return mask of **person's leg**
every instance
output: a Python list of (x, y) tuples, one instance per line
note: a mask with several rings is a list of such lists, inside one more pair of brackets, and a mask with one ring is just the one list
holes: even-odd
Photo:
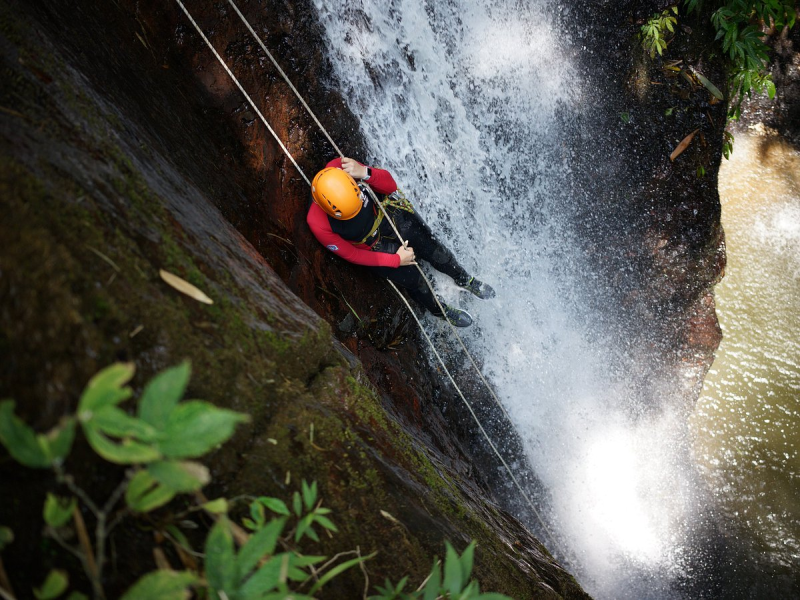
[(409, 240), (409, 244), (414, 250), (416, 255), (429, 263), (439, 271), (448, 275), (454, 280), (456, 284), (482, 299), (493, 298), (495, 294), (493, 288), (471, 276), (458, 262), (453, 253), (437, 239), (425, 222), (416, 213), (412, 213), (402, 210), (396, 210), (389, 213), (393, 218), (398, 229), (405, 239)]
[(398, 229), (405, 239), (409, 240), (409, 245), (413, 247), (416, 255), (430, 264), (439, 271), (450, 276), (458, 285), (463, 285), (471, 278), (466, 270), (460, 265), (452, 252), (438, 240), (430, 229), (417, 213), (412, 213), (402, 210), (397, 210), (390, 213), (393, 218)]
[[(434, 316), (443, 317), (442, 313), (431, 290), (418, 270), (415, 266), (407, 266), (394, 269), (386, 267), (369, 267), (373, 272), (386, 278), (406, 289), (411, 297), (427, 309)], [(472, 324), (472, 317), (465, 311), (442, 303), (446, 316), (453, 325), (460, 327), (466, 327)]]
[(416, 267), (414, 266), (406, 266), (397, 268), (383, 267), (370, 267), (375, 273), (392, 281), (402, 288), (406, 289), (411, 297), (427, 309), (428, 311), (437, 316), (442, 315), (430, 289)]

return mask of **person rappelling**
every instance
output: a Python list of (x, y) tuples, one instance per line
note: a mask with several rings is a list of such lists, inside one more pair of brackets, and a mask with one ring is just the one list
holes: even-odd
[[(307, 216), (307, 222), (315, 238), (330, 251), (349, 262), (369, 268), (374, 274), (387, 278), (407, 290), (410, 296), (437, 317), (445, 316), (456, 327), (466, 327), (474, 322), (468, 312), (449, 305), (440, 299), (445, 315), (441, 311), (426, 281), (416, 266), (416, 258), (423, 259), (436, 269), (452, 278), (457, 285), (483, 300), (496, 296), (492, 287), (471, 276), (458, 262), (452, 252), (439, 241), (417, 213), (410, 202), (398, 188), (394, 179), (388, 170), (366, 166), (351, 158), (336, 158), (328, 163), (313, 179), (311, 190), (312, 197)], [(359, 186), (369, 186), (375, 193), (406, 244), (400, 240), (381, 210)]]

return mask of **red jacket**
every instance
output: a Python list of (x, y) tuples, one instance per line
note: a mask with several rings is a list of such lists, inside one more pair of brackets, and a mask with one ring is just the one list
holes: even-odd
[[(307, 222), (313, 234), (320, 243), (336, 255), (354, 264), (369, 266), (376, 266), (396, 268), (400, 266), (400, 257), (396, 254), (374, 252), (365, 244), (348, 241), (332, 231), (328, 216), (316, 203), (312, 202), (307, 215)], [(397, 186), (391, 174), (387, 170), (371, 167), (371, 178), (367, 183), (377, 195), (390, 194), (396, 190)], [(328, 163), (325, 167), (332, 167), (341, 168), (342, 164), (341, 158), (336, 158)]]

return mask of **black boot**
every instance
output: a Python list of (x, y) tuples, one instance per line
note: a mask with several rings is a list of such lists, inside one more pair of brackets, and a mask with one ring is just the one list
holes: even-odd
[(473, 323), (473, 319), (469, 313), (463, 310), (451, 306), (447, 304), (442, 303), (447, 319), (456, 327), (468, 327)]
[(487, 284), (482, 282), (474, 277), (470, 277), (467, 281), (456, 281), (457, 285), (469, 291), (481, 299), (489, 299), (495, 297), (495, 292), (493, 288)]

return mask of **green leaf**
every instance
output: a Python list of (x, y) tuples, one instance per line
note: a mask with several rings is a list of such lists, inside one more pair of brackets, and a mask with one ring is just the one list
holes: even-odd
[(259, 526), (263, 525), (265, 521), (265, 510), (263, 505), (256, 501), (255, 501), (250, 504), (250, 514), (254, 522)]
[(59, 498), (48, 491), (44, 507), (43, 514), (45, 522), (52, 527), (56, 528), (61, 527), (71, 520), (77, 502), (75, 498)]
[(282, 500), (275, 498), (262, 496), (258, 498), (258, 501), (271, 511), (281, 515), (289, 516), (290, 512), (286, 504)]
[(279, 591), (258, 596), (259, 600), (287, 600), (288, 597), (292, 600), (317, 600), (316, 598), (303, 594), (299, 594), (295, 592), (289, 592), (288, 588), (282, 589), (279, 585)]
[(720, 90), (709, 80), (699, 72), (693, 69), (694, 74), (705, 88), (715, 97), (720, 100), (724, 100), (724, 96)]
[(245, 545), (240, 549), (236, 559), (238, 572), (243, 578), (250, 573), (250, 572), (264, 556), (274, 554), (277, 543), (286, 523), (286, 518), (278, 518), (270, 521), (267, 525), (251, 536)]
[(88, 596), (80, 592), (76, 591), (72, 591), (67, 597), (66, 600), (89, 600)]
[(79, 402), (78, 411), (80, 420), (90, 419), (92, 413), (104, 407), (118, 404), (132, 395), (131, 389), (123, 386), (130, 381), (135, 372), (135, 365), (131, 363), (116, 363), (98, 372), (89, 382), (84, 390)]
[(310, 511), (313, 507), (317, 497), (317, 483), (315, 480), (310, 487), (304, 479), (301, 485), (303, 500), (303, 502), (307, 511)]
[(189, 597), (188, 589), (201, 582), (197, 575), (187, 571), (178, 571), (159, 570), (147, 574), (140, 578), (123, 596), (121, 600), (151, 600), (155, 599), (164, 600), (184, 600)]
[(205, 401), (190, 401), (178, 405), (172, 412), (164, 429), (164, 438), (159, 444), (159, 448), (166, 458), (191, 458), (201, 456), (230, 438), (237, 423), (249, 421), (249, 415), (219, 408)]
[(774, 99), (774, 98), (776, 94), (776, 87), (773, 81), (767, 79), (766, 84), (766, 85), (768, 96), (770, 99)]
[[(723, 41), (723, 50), (726, 51), (732, 50), (732, 45), (736, 38), (737, 31), (735, 25), (726, 31)], [(733, 57), (733, 52), (731, 52), (731, 57)]]
[(314, 517), (314, 521), (318, 523), (326, 529), (335, 532), (339, 530), (332, 521), (326, 517), (315, 513)]
[(220, 514), (227, 513), (229, 509), (228, 501), (224, 498), (220, 498), (207, 502), (201, 506), (204, 510), (211, 514)]
[(398, 583), (394, 590), (395, 593), (399, 595), (403, 590), (407, 584), (408, 580), (408, 576), (404, 576)]
[(33, 590), (35, 597), (40, 600), (51, 600), (56, 598), (65, 592), (69, 583), (68, 577), (66, 571), (54, 569), (50, 571), (41, 587)]
[(304, 567), (317, 564), (323, 561), (327, 558), (326, 556), (316, 555), (312, 555), (294, 554), (292, 560), (292, 565), (299, 567)]
[(13, 542), (14, 536), (12, 529), (8, 527), (4, 526), (0, 526), (0, 552)]
[(160, 483), (145, 469), (136, 473), (129, 483), (125, 496), (127, 505), (133, 510), (139, 512), (148, 512), (165, 504), (174, 498), (176, 492), (168, 487)]
[(13, 458), (23, 465), (32, 468), (45, 468), (51, 465), (48, 453), (43, 446), (40, 440), (29, 426), (14, 414), (15, 402), (11, 400), (0, 401), (0, 440)]
[(464, 551), (460, 558), (460, 562), (462, 577), (462, 581), (465, 582), (469, 580), (473, 566), (474, 552), (476, 544), (473, 540)]
[(85, 422), (82, 427), (88, 442), (101, 457), (111, 462), (119, 464), (132, 464), (152, 462), (161, 458), (161, 454), (155, 447), (127, 439), (118, 444), (111, 441), (89, 422)]
[(304, 582), (310, 579), (310, 574), (297, 567), (294, 563), (295, 555), (290, 555), (287, 571), (287, 576), (289, 580), (297, 582)]
[(299, 522), (296, 529), (294, 538), (296, 543), (300, 540), (304, 534), (307, 535), (316, 541), (319, 540), (315, 538), (315, 534), (311, 528), (313, 522), (314, 516), (313, 514), (309, 514), (302, 518)]
[(191, 461), (158, 461), (148, 465), (147, 470), (155, 479), (168, 488), (177, 493), (186, 493), (199, 490), (210, 481), (210, 474), (208, 468), (199, 463)]
[(454, 549), (447, 541), (446, 544), (446, 555), (444, 567), (444, 581), (443, 585), (444, 589), (452, 594), (456, 594), (460, 592), (462, 587), (463, 577), (461, 566), (457, 552)]
[(248, 600), (261, 597), (261, 595), (276, 589), (280, 581), (283, 560), (289, 555), (283, 554), (278, 554), (270, 559), (263, 565), (250, 577), (244, 583), (239, 590), (240, 596), (243, 600)]
[(469, 583), (462, 593), (462, 598), (472, 598), (480, 594), (480, 587), (478, 582), (473, 580), (469, 582)]
[(214, 526), (208, 536), (205, 547), (206, 558), (205, 563), (206, 577), (210, 586), (218, 592), (224, 591), (229, 598), (233, 598), (238, 588), (239, 579), (234, 551), (234, 544), (227, 517), (222, 516)]
[(313, 526), (309, 526), (305, 532), (305, 535), (311, 539), (316, 542), (319, 542), (319, 537), (315, 530), (314, 531)]
[(302, 515), (302, 503), (301, 498), (299, 492), (295, 492), (293, 495), (293, 509), (295, 513), (298, 517)]
[(434, 561), (430, 576), (425, 586), (423, 600), (434, 600), (438, 597), (442, 582), (442, 578), (441, 569), (436, 558)]
[(345, 571), (374, 557), (378, 553), (374, 553), (364, 557), (358, 557), (339, 564), (335, 567), (325, 573), (312, 587), (309, 591), (309, 595), (313, 595), (329, 581)]
[(139, 401), (139, 416), (142, 420), (159, 429), (163, 428), (173, 410), (177, 405), (183, 396), (188, 383), (191, 372), (190, 362), (186, 360), (177, 366), (165, 370), (153, 377), (145, 388)]
[(52, 429), (44, 436), (39, 436), (40, 442), (43, 446), (47, 455), (52, 463), (61, 463), (70, 453), (75, 434), (76, 422), (73, 418), (64, 418), (60, 424)]
[(146, 442), (151, 442), (155, 441), (158, 435), (157, 430), (147, 423), (141, 420), (131, 416), (121, 409), (115, 406), (108, 406), (94, 411), (91, 421), (92, 425), (107, 435), (122, 438), (136, 438), (141, 441)]

